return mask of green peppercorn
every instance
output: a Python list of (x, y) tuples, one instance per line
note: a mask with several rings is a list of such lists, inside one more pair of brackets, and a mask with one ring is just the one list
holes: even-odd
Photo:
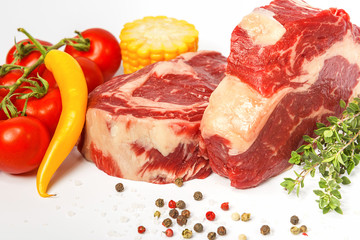
[(179, 187), (183, 186), (183, 179), (181, 178), (176, 178), (175, 180), (175, 184)]
[(307, 232), (307, 226), (306, 225), (302, 225), (300, 228), (300, 231), (303, 233)]
[(295, 215), (294, 215), (290, 218), (290, 222), (294, 225), (297, 225), (299, 222), (299, 218)]
[(292, 234), (297, 235), (300, 233), (300, 229), (298, 227), (294, 226), (293, 227), (292, 226), (290, 230)]
[(177, 218), (177, 221), (178, 225), (183, 226), (187, 224), (187, 218), (185, 216), (181, 215), (180, 214)]
[(245, 222), (249, 221), (250, 219), (251, 214), (249, 213), (243, 213), (241, 216), (241, 220)]
[(207, 236), (208, 239), (210, 240), (214, 240), (216, 237), (216, 233), (214, 232), (209, 232)]
[(169, 216), (175, 219), (179, 216), (179, 212), (175, 209), (171, 209), (169, 213)]
[(195, 192), (193, 196), (196, 201), (199, 201), (203, 199), (203, 196), (201, 192), (200, 191), (196, 191), (198, 192)]
[(161, 215), (162, 214), (158, 211), (155, 211), (154, 216), (155, 217), (159, 218)]
[(116, 191), (118, 192), (122, 192), (124, 189), (124, 187), (122, 183), (117, 183), (115, 186)]
[(166, 227), (167, 228), (171, 226), (172, 224), (172, 220), (169, 218), (167, 218), (163, 220), (162, 225)]
[(193, 228), (194, 228), (194, 229), (197, 233), (201, 233), (203, 230), (203, 225), (200, 223), (196, 223)]
[(180, 200), (176, 202), (176, 207), (180, 209), (184, 209), (186, 206), (185, 202), (182, 200)]
[(155, 205), (158, 207), (163, 207), (164, 205), (164, 200), (160, 198), (155, 201)]
[(188, 239), (190, 239), (192, 236), (192, 231), (188, 229), (186, 229), (182, 231), (182, 234), (183, 238)]
[(217, 233), (221, 236), (227, 235), (226, 234), (226, 228), (224, 226), (220, 226), (219, 228), (218, 226)]
[(270, 227), (267, 225), (263, 225), (260, 229), (260, 231), (262, 235), (266, 235), (270, 233)]

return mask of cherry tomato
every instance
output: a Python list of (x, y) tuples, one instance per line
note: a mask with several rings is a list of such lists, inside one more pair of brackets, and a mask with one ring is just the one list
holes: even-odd
[[(0, 121), (3, 120), (7, 119), (7, 117), (3, 110), (0, 108)], [(4, 97), (0, 96), (0, 102), (4, 99), (2, 98)]]
[(4, 121), (0, 121), (0, 170), (12, 174), (19, 174), (29, 172), (37, 168), (40, 164), (50, 142), (50, 136), (48, 130), (40, 120), (29, 117), (18, 117), (10, 119)]
[(88, 91), (89, 93), (96, 88), (96, 87), (104, 82), (104, 79), (102, 73), (100, 69), (95, 62), (85, 57), (77, 57), (75, 58), (81, 67), (83, 71), (87, 83)]
[(65, 48), (65, 52), (69, 53), (71, 55), (75, 58), (81, 56), (88, 58), (95, 62), (99, 67), (102, 72), (105, 82), (112, 78), (119, 68), (121, 63), (121, 54), (119, 42), (117, 40), (111, 33), (106, 30), (99, 28), (92, 28), (86, 30), (81, 33), (84, 38), (90, 39), (90, 47), (89, 51), (81, 51), (77, 50), (71, 46), (67, 45)]
[[(18, 60), (14, 63), (17, 65), (24, 66), (28, 67), (32, 65), (38, 60), (41, 55), (40, 51), (34, 50), (27, 55), (21, 59)], [(14, 60), (14, 54), (16, 50), (16, 46), (14, 45), (8, 52), (6, 58), (6, 63), (9, 64)], [(31, 76), (37, 76), (37, 73), (41, 74), (45, 69), (45, 65), (44, 64), (40, 64), (30, 75)], [(24, 43), (24, 45), (26, 45), (30, 43), (32, 43), (29, 39), (25, 39), (17, 43)], [(41, 44), (47, 46), (51, 46), (52, 44), (48, 42), (36, 39), (41, 43)]]
[[(52, 136), (57, 126), (61, 113), (62, 109), (61, 98), (60, 92), (58, 88), (53, 89), (49, 89), (48, 93), (44, 96), (42, 98), (38, 99), (34, 97), (29, 98), (27, 105), (26, 112), (26, 116), (34, 117), (38, 119), (47, 127), (50, 134)], [(19, 111), (22, 111), (25, 101), (24, 99), (16, 99), (15, 105)]]
[[(17, 69), (9, 71), (5, 76), (0, 77), (0, 85), (2, 86), (6, 86), (13, 85), (17, 80), (19, 78), (23, 75), (23, 72), (21, 70)], [(4, 97), (8, 94), (9, 90), (4, 88), (0, 88), (0, 96)], [(20, 87), (15, 90), (15, 94), (16, 93), (22, 92), (27, 89), (22, 88), (20, 88), (30, 84), (26, 83), (23, 83)]]
[(52, 72), (45, 68), (45, 69), (41, 75), (41, 77), (47, 81), (49, 85), (49, 88), (56, 88), (58, 86), (54, 77), (52, 73)]

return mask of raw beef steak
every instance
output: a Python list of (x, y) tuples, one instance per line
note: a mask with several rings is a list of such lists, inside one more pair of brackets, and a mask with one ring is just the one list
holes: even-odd
[(185, 181), (194, 178), (206, 178), (211, 172), (208, 159), (203, 156), (199, 149), (199, 142), (201, 135), (199, 130), (201, 118), (208, 103), (210, 95), (225, 75), (226, 58), (216, 51), (200, 51), (195, 53), (186, 53), (170, 61), (152, 64), (132, 74), (119, 76), (95, 89), (89, 97), (89, 102), (82, 144), (80, 149), (86, 159), (93, 161), (100, 169), (110, 175), (128, 179), (146, 181), (156, 183), (172, 183), (177, 178), (181, 178)]
[(205, 112), (201, 125), (202, 136), (207, 149), (211, 166), (213, 171), (231, 180), (231, 185), (237, 188), (251, 188), (291, 167), (288, 162), (291, 151), (296, 149), (303, 143), (302, 138), (303, 134), (312, 135), (317, 122), (327, 122), (326, 117), (330, 115), (338, 116), (341, 112), (339, 105), (340, 98), (347, 101), (359, 93), (360, 36), (358, 27), (350, 22), (348, 14), (344, 10), (338, 9), (323, 10), (312, 7), (300, 0), (276, 0), (266, 6), (258, 8), (244, 18), (233, 31), (231, 38), (231, 48), (225, 77), (211, 96), (209, 105)]

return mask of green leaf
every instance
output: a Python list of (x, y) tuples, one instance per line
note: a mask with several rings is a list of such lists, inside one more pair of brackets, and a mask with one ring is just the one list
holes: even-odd
[(333, 161), (335, 158), (335, 156), (330, 156), (332, 157), (327, 158), (322, 161), (323, 163), (327, 163)]
[(311, 136), (305, 135), (304, 134), (303, 138), (305, 142), (312, 143), (313, 142), (313, 138), (309, 137)]
[(341, 199), (341, 195), (339, 191), (337, 190), (332, 190), (334, 191), (329, 192), (338, 199)]
[(339, 105), (340, 103), (340, 107), (345, 109), (346, 107), (346, 102), (345, 101), (341, 99)]
[(289, 159), (289, 163), (294, 164), (300, 164), (301, 162), (301, 155), (299, 155), (296, 151), (292, 151), (291, 154), (291, 158)]
[(323, 195), (325, 196), (320, 197), (319, 206), (322, 210), (324, 208), (327, 207), (330, 203), (330, 199), (328, 195)]
[(319, 187), (322, 188), (327, 188), (328, 187), (327, 182), (323, 179), (322, 178), (319, 182)]
[(335, 124), (340, 121), (337, 117), (333, 116), (329, 116), (327, 119), (330, 123)]
[(314, 177), (316, 172), (316, 169), (315, 168), (311, 170), (310, 173), (311, 177)]
[(283, 181), (280, 185), (285, 188), (288, 192), (289, 195), (293, 190), (295, 186), (295, 180), (290, 179), (286, 179), (288, 180)]
[(330, 202), (327, 204), (331, 207), (330, 208), (334, 210), (335, 209), (340, 206), (340, 202), (337, 198), (333, 197), (330, 197)]
[(344, 176), (340, 179), (342, 179), (342, 183), (343, 185), (347, 185), (351, 183), (351, 181), (345, 176)]
[(321, 190), (313, 190), (314, 193), (318, 196), (322, 197), (325, 193)]
[(324, 131), (324, 137), (329, 138), (333, 136), (333, 131), (329, 130), (325, 130), (327, 131)]
[(342, 214), (343, 214), (343, 212), (341, 208), (339, 207), (338, 207), (334, 209), (337, 213)]
[(338, 162), (344, 166), (345, 165), (342, 158), (341, 154), (337, 154), (336, 159)]

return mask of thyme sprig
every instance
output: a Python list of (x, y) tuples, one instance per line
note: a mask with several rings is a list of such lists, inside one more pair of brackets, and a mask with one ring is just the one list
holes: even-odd
[(315, 138), (305, 135), (303, 138), (306, 143), (291, 153), (291, 157), (289, 163), (302, 166), (302, 172), (295, 172), (296, 178), (285, 178), (281, 185), (287, 190), (289, 194), (295, 190), (299, 196), (300, 189), (304, 187), (304, 181), (307, 175), (314, 177), (317, 169), (320, 174), (319, 189), (312, 191), (319, 197), (317, 201), (324, 214), (332, 210), (342, 214), (341, 203), (340, 201), (342, 197), (340, 191), (342, 185), (346, 185), (352, 183), (345, 174), (350, 175), (354, 168), (359, 164), (360, 158), (360, 99), (356, 98), (346, 106), (346, 104), (342, 99), (339, 106), (344, 109), (341, 119), (333, 116), (327, 118), (329, 124), (317, 123), (317, 128), (314, 132), (316, 136)]

